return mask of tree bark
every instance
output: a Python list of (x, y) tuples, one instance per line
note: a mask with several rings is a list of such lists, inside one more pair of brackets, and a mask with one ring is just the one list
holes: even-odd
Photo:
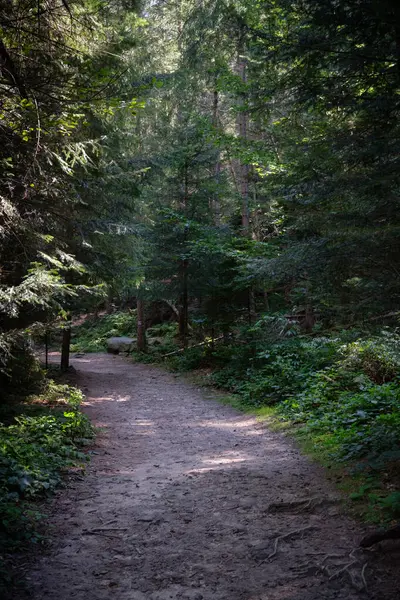
[[(246, 44), (243, 33), (241, 31), (239, 39), (237, 51), (237, 59), (236, 70), (243, 86), (243, 89), (239, 97), (239, 110), (237, 116), (237, 135), (245, 144), (248, 138), (248, 112), (246, 106), (247, 95), (245, 90), (245, 86), (247, 82), (247, 71)], [(242, 235), (246, 237), (251, 237), (250, 226), (249, 189), (249, 165), (238, 160), (238, 186), (241, 199), (241, 213)], [(255, 319), (255, 299), (253, 290), (249, 287), (248, 294), (248, 316), (249, 326)]]
[(49, 341), (49, 333), (47, 328), (45, 331), (45, 368), (47, 371), (48, 367), (48, 359)]
[(113, 297), (113, 293), (111, 289), (109, 288), (107, 292), (106, 306), (106, 310), (107, 314), (111, 314), (113, 310), (113, 303), (112, 305)]
[[(219, 190), (221, 167), (220, 156), (220, 152), (217, 148), (216, 160), (214, 169), (215, 187), (216, 187), (214, 197), (212, 203), (212, 209), (214, 220), (215, 225), (220, 225), (220, 197)], [(213, 122), (214, 128), (217, 128), (218, 120), (218, 112), (219, 98), (218, 91), (216, 88), (213, 93)]]
[(142, 299), (137, 299), (137, 350), (140, 352), (146, 352), (146, 348), (147, 344), (146, 343), (145, 324), (144, 303)]
[(69, 367), (70, 348), (71, 336), (71, 329), (70, 324), (63, 329), (62, 343), (61, 354), (61, 360), (60, 367), (62, 372), (66, 372)]
[(5, 46), (2, 40), (0, 38), (0, 71), (11, 87), (15, 87), (19, 92), (21, 98), (27, 98), (28, 96), (27, 91), (15, 67), (14, 63)]
[(188, 260), (183, 258), (181, 265), (181, 276), (182, 288), (180, 301), (179, 314), (179, 336), (181, 340), (183, 347), (186, 348), (188, 343)]
[[(248, 236), (250, 224), (249, 213), (249, 166), (240, 160), (238, 162), (238, 186), (242, 201), (241, 211), (243, 235)], [(246, 109), (246, 93), (244, 90), (240, 93), (237, 118), (237, 134), (245, 143), (248, 137), (248, 113)], [(246, 46), (242, 33), (239, 39), (237, 54), (237, 58), (236, 71), (244, 87), (247, 82), (247, 60), (245, 54)]]
[[(187, 258), (182, 258), (180, 266), (180, 272), (181, 288), (179, 312), (179, 336), (182, 342), (183, 348), (187, 348), (188, 338), (188, 270), (189, 262)], [(187, 212), (189, 195), (188, 180), (188, 168), (185, 164), (183, 188), (183, 198), (182, 209), (186, 216)], [(184, 230), (184, 236), (183, 251), (186, 252), (186, 241), (187, 243), (189, 225), (187, 223)]]

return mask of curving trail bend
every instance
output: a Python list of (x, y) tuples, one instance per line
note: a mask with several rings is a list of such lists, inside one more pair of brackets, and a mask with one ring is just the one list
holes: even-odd
[(283, 436), (271, 432), (255, 420), (206, 397), (204, 392), (155, 367), (132, 363), (120, 357), (94, 353), (72, 361), (77, 373), (77, 382), (87, 394), (86, 410), (96, 425), (101, 428), (87, 476), (66, 490), (61, 490), (51, 504), (48, 523), (53, 541), (50, 554), (37, 558), (29, 574), (29, 584), (34, 600), (326, 600), (390, 599), (398, 598), (390, 564), (381, 552), (352, 551), (364, 534), (355, 523), (341, 514), (337, 496), (319, 468), (311, 464)]

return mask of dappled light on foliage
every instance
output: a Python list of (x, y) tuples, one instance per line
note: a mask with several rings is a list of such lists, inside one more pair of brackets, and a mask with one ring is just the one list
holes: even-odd
[[(376, 524), (394, 525), (400, 517), (400, 264), (400, 6), (398, 0), (170, 0), (36, 0), (12, 0), (0, 4), (0, 496), (0, 544), (6, 548), (36, 537), (35, 515), (24, 508), (62, 484), (64, 473), (87, 459), (80, 446), (93, 436), (91, 426), (79, 407), (81, 393), (58, 382), (59, 372), (74, 379), (71, 357), (93, 367), (89, 353), (125, 354), (135, 362), (163, 365), (177, 374), (195, 372), (198, 382), (230, 393), (223, 401), (296, 436), (304, 451), (316, 457), (337, 476), (357, 515)], [(117, 395), (105, 387), (102, 395), (85, 403), (85, 411), (110, 402), (123, 407), (136, 398), (130, 390)], [(198, 427), (223, 432), (226, 424), (205, 419)], [(153, 421), (141, 420), (142, 438), (153, 435)], [(222, 455), (221, 464), (241, 459)], [(152, 400), (163, 401), (163, 389)], [(219, 460), (209, 457), (211, 470)]]
[(2, 519), (2, 526), (0, 530), (0, 546), (6, 548), (13, 544), (18, 547), (21, 542), (38, 540), (38, 534), (35, 528), (35, 521), (40, 518), (40, 513), (32, 509), (28, 502), (35, 499), (45, 497), (63, 482), (63, 474), (75, 467), (82, 469), (89, 458), (81, 449), (92, 441), (94, 433), (87, 417), (80, 410), (82, 395), (78, 389), (49, 382), (41, 397), (30, 399), (23, 404), (14, 407), (15, 413), (12, 423), (0, 426), (0, 508)]

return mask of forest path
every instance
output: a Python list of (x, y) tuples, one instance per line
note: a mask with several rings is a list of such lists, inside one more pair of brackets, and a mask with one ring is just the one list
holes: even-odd
[[(66, 490), (61, 490), (53, 502), (49, 525), (53, 539), (51, 554), (39, 558), (30, 573), (29, 580), (34, 600), (179, 600), (306, 600), (384, 598), (381, 588), (379, 593), (356, 591), (363, 584), (362, 567), (368, 561), (363, 575), (370, 586), (374, 587), (370, 553), (355, 552), (354, 562), (348, 570), (329, 578), (353, 560), (349, 555), (362, 535), (355, 524), (340, 514), (335, 495), (318, 467), (311, 464), (281, 435), (272, 433), (254, 419), (205, 397), (204, 392), (153, 366), (133, 364), (124, 358), (95, 353), (73, 360), (78, 382), (87, 395), (86, 410), (96, 426), (101, 428), (87, 476)], [(273, 507), (272, 503), (295, 502), (304, 498), (313, 499), (308, 505)], [(277, 543), (275, 538), (293, 533)]]

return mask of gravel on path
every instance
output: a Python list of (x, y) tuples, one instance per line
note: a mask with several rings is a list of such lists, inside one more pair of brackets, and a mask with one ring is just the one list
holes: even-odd
[(29, 573), (29, 584), (34, 600), (349, 600), (369, 599), (384, 600), (398, 598), (391, 568), (380, 551), (368, 552), (356, 548), (363, 535), (361, 527), (342, 514), (337, 493), (327, 481), (321, 468), (311, 464), (282, 434), (272, 433), (255, 419), (206, 397), (206, 392), (154, 366), (138, 364), (118, 356), (90, 354), (71, 361), (77, 372), (77, 383), (86, 393), (85, 411), (100, 430), (87, 475), (67, 489), (61, 490), (52, 501), (48, 525), (52, 540), (50, 552), (37, 558)]

